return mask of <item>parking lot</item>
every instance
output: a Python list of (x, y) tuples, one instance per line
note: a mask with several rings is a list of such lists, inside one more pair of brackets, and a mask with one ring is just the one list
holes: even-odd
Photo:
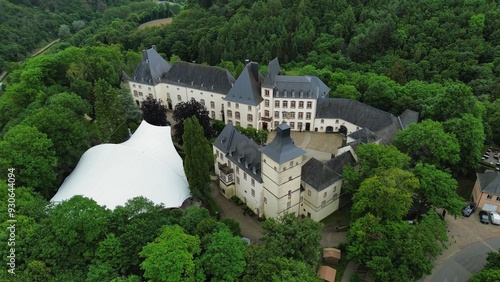
[(500, 171), (500, 162), (499, 157), (500, 159), (500, 153), (498, 149), (495, 149), (489, 148), (482, 157), (481, 159), (485, 162), (490, 164), (491, 165), (495, 165), (497, 171)]

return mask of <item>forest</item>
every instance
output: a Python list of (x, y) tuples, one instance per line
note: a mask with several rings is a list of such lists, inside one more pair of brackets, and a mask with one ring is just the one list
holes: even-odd
[[(454, 216), (467, 199), (457, 195), (457, 178), (474, 178), (482, 154), (490, 144), (500, 144), (500, 17), (500, 9), (496, 1), (446, 0), (393, 1), (327, 0), (188, 0), (176, 5), (124, 0), (76, 1), (0, 0), (0, 35), (0, 69), (9, 72), (0, 91), (0, 171), (16, 167), (17, 247), (19, 281), (155, 281), (262, 281), (269, 277), (279, 281), (314, 281), (321, 224), (289, 217), (264, 221), (264, 242), (246, 247), (241, 243), (238, 224), (229, 220), (218, 220), (205, 209), (167, 210), (144, 199), (132, 199), (124, 206), (111, 211), (89, 199), (77, 197), (49, 209), (48, 202), (88, 148), (97, 144), (122, 142), (139, 124), (142, 114), (121, 82), (122, 71), (131, 75), (141, 58), (141, 50), (156, 45), (159, 52), (172, 63), (178, 60), (221, 66), (238, 76), (245, 59), (259, 62), (263, 74), (269, 61), (277, 57), (285, 74), (319, 76), (331, 89), (329, 96), (354, 99), (398, 115), (407, 109), (420, 112), (421, 122), (396, 135), (393, 146), (361, 146), (358, 150), (360, 171), (346, 168), (346, 192), (353, 196), (352, 218), (347, 249), (349, 259), (369, 266), (380, 281), (416, 279), (432, 270), (431, 263), (447, 240), (445, 224), (431, 210), (444, 207)], [(170, 25), (141, 29), (136, 28), (143, 22), (171, 16), (175, 17)], [(62, 40), (42, 55), (30, 58), (34, 51), (57, 37)], [(0, 214), (3, 227), (0, 236), (5, 243), (7, 239), (7, 213)], [(216, 256), (219, 248), (229, 248), (235, 255), (229, 258)], [(383, 205), (386, 194), (397, 195), (389, 210)], [(403, 220), (411, 213), (419, 222), (410, 226)], [(2, 191), (7, 190), (7, 173), (1, 173)], [(7, 194), (2, 192), (0, 205), (7, 209)], [(419, 256), (410, 258), (400, 254), (419, 252)], [(3, 260), (7, 262), (7, 248), (1, 248)], [(168, 270), (169, 276), (157, 269), (159, 265)], [(220, 131), (221, 122), (215, 122), (214, 130)], [(301, 244), (304, 249), (286, 252)], [(157, 252), (158, 248), (169, 249), (171, 253)], [(298, 233), (303, 234), (297, 241), (290, 240)], [(399, 246), (386, 253), (387, 246)], [(265, 137), (255, 136), (262, 143)]]

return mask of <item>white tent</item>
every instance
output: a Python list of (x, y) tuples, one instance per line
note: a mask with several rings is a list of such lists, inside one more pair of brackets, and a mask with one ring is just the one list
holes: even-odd
[(167, 126), (154, 126), (143, 121), (131, 138), (122, 144), (103, 144), (91, 148), (84, 153), (75, 169), (65, 180), (51, 201), (56, 203), (69, 199), (75, 195), (81, 195), (93, 199), (99, 204), (111, 209), (119, 205), (124, 205), (126, 201), (134, 197), (143, 196), (157, 204), (162, 204), (166, 207), (180, 207), (184, 201), (191, 196), (183, 167), (183, 161), (174, 148), (171, 137), (171, 128)]

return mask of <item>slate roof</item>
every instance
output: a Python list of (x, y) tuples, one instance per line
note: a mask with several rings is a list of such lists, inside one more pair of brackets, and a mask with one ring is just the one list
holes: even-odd
[(224, 153), (226, 158), (239, 167), (253, 178), (262, 184), (261, 167), (261, 152), (258, 150), (262, 147), (258, 145), (255, 142), (239, 132), (231, 123), (228, 123), (213, 144), (218, 149)]
[(260, 104), (263, 100), (261, 96), (261, 91), (260, 87), (262, 82), (264, 78), (259, 72), (257, 63), (252, 62), (247, 64), (233, 86), (229, 91), (224, 100), (243, 104), (256, 106)]
[(312, 158), (302, 166), (301, 176), (303, 181), (319, 192), (325, 189), (334, 183), (342, 179), (343, 167), (348, 164), (352, 164), (356, 162), (350, 151), (348, 151), (343, 153), (324, 163), (314, 158)]
[(487, 171), (483, 173), (477, 173), (477, 179), (478, 179), (481, 192), (486, 193), (492, 195), (500, 195), (500, 172), (496, 171)]
[(276, 75), (274, 81), (274, 97), (278, 97), (282, 98), (285, 97), (285, 92), (288, 98), (294, 97), (295, 98), (306, 98), (313, 99), (324, 98), (329, 94), (330, 88), (323, 83), (318, 77), (314, 76), (296, 76), (280, 75)]
[(275, 77), (281, 73), (280, 64), (279, 66), (278, 58), (275, 58), (269, 63), (268, 68), (266, 75), (262, 84), (262, 86), (266, 87), (270, 87), (272, 88), (274, 84), (274, 81)]
[(161, 82), (160, 79), (162, 77), (169, 71), (171, 67), (169, 63), (164, 59), (156, 52), (156, 48), (154, 46), (147, 50), (142, 50), (142, 59), (138, 66), (129, 80), (134, 82), (151, 85), (155, 85)]
[(162, 82), (185, 87), (218, 93), (227, 94), (232, 87), (235, 80), (233, 76), (225, 69), (218, 67), (191, 63), (179, 61), (174, 64), (170, 69), (168, 73), (164, 74), (162, 78)]
[(279, 164), (282, 164), (306, 153), (305, 151), (297, 147), (293, 142), (290, 136), (290, 127), (285, 123), (281, 123), (277, 128), (276, 137), (272, 141), (272, 142), (265, 147), (261, 148), (260, 151), (268, 156), (273, 160)]
[(373, 132), (366, 128), (363, 128), (350, 134), (347, 136), (349, 137), (356, 140), (360, 140), (360, 142), (365, 143), (372, 143), (377, 141), (378, 139), (377, 134)]
[(419, 113), (411, 110), (407, 109), (399, 116), (399, 118), (402, 128), (405, 129), (409, 124), (418, 122), (419, 117)]
[(316, 118), (338, 119), (342, 119), (359, 126), (363, 128), (366, 128), (373, 132), (376, 132), (392, 124), (395, 118), (392, 114), (376, 108), (354, 100), (341, 98), (324, 98), (322, 99), (318, 99), (316, 114)]

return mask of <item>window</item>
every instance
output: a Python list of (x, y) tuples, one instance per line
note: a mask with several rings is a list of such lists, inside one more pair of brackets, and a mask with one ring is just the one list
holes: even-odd
[(288, 95), (287, 90), (284, 90), (283, 93), (284, 96), (282, 97), (287, 97), (287, 93)]
[(205, 105), (205, 101), (206, 100), (202, 99), (200, 101), (200, 105), (201, 103), (204, 107)]
[(269, 110), (265, 110), (264, 115), (265, 117), (269, 117)]
[[(255, 190), (253, 189), (251, 189), (251, 194), (254, 198), (255, 196)], [(253, 179), (252, 180), (253, 182)]]
[(290, 119), (295, 119), (295, 112), (291, 112), (289, 113)]
[(308, 190), (308, 196), (311, 196), (311, 190)]
[(248, 111), (252, 111), (252, 107), (250, 106), (248, 106)]
[(237, 184), (240, 184), (240, 180), (239, 177), (236, 177)]
[(227, 102), (227, 106), (230, 107), (231, 107), (231, 102)]
[(293, 161), (291, 161), (289, 165), (291, 169), (292, 166), (293, 168)]
[(224, 156), (222, 152), (220, 152), (220, 157), (222, 161), (224, 160)]
[(326, 198), (327, 194), (327, 192), (324, 192), (324, 198)]
[(240, 122), (238, 121), (236, 121), (236, 126), (240, 126)]
[(275, 107), (279, 108), (280, 106), (280, 101), (275, 101)]
[(148, 87), (148, 90), (151, 90), (151, 87)]
[(283, 119), (287, 119), (288, 117), (288, 112), (284, 111), (282, 113), (282, 117)]
[(310, 109), (312, 108), (312, 102), (310, 101), (308, 102), (307, 103), (307, 108)]
[(296, 101), (291, 101), (290, 106), (291, 108), (295, 108), (296, 106)]
[(211, 118), (214, 119), (215, 119), (216, 115), (215, 116), (215, 111), (211, 111)]
[[(255, 181), (252, 177), (251, 181), (251, 185), (254, 186), (255, 186)], [(253, 190), (253, 189), (252, 188), (252, 190)], [(254, 196), (254, 195), (253, 194), (253, 196)]]
[(290, 122), (290, 128), (293, 129), (295, 128), (295, 122)]
[(180, 101), (182, 100), (180, 95), (177, 95), (177, 100)]
[(235, 103), (235, 108), (238, 109), (239, 109), (239, 104), (237, 103)]
[(303, 112), (299, 112), (298, 115), (298, 119), (303, 119)]
[(291, 202), (289, 202), (291, 201), (287, 202), (287, 208), (290, 208), (291, 206)]
[(292, 181), (293, 177), (292, 179), (292, 176), (289, 176), (289, 181)]
[(300, 98), (303, 98), (304, 94), (303, 96), (304, 93), (301, 89), (299, 93)]
[(275, 118), (279, 118), (279, 111), (275, 111), (275, 116), (274, 114)]
[(288, 106), (288, 101), (283, 101), (282, 105), (283, 103), (283, 108), (287, 108)]
[(300, 108), (304, 108), (304, 102), (303, 101), (299, 101), (298, 107)]
[(139, 96), (143, 96), (143, 92), (139, 92)]
[(324, 207), (326, 203), (326, 201), (322, 201), (321, 206), (322, 207)]
[(291, 93), (293, 99), (295, 96), (295, 90), (292, 90)]
[(267, 199), (268, 198), (264, 197), (264, 203), (267, 204)]
[(247, 175), (244, 171), (244, 180), (247, 180)]
[(339, 122), (338, 118), (335, 122), (337, 125)]
[(133, 84), (134, 89), (136, 86), (136, 84)]
[(266, 99), (265, 102), (265, 107), (269, 107), (270, 103), (269, 100)]
[(236, 173), (239, 174), (239, 168), (240, 167), (236, 166)]
[(139, 85), (139, 89), (142, 89), (142, 85)]
[(298, 129), (301, 130), (302, 128), (302, 123), (300, 122), (298, 122)]
[(252, 114), (247, 114), (247, 121), (252, 122), (253, 121), (253, 117)]
[(210, 104), (211, 108), (214, 109), (215, 107), (215, 102), (211, 101)]
[(309, 112), (307, 113), (306, 114), (306, 119), (311, 119), (311, 113)]
[(324, 119), (321, 119), (321, 124), (324, 124)]
[(138, 97), (138, 94), (136, 90), (133, 91), (135, 97)]
[(288, 192), (288, 198), (290, 199), (292, 194), (290, 189)]
[(492, 195), (488, 195), (487, 198), (488, 199), (492, 199)]
[(269, 90), (265, 90), (265, 97), (269, 97), (270, 91)]
[(496, 199), (496, 201), (500, 201), (500, 197), (497, 196)]
[(239, 112), (235, 112), (235, 117), (236, 119), (240, 119), (240, 113)]
[(227, 110), (227, 116), (228, 118), (232, 118), (232, 111), (231, 110)]
[[(275, 128), (279, 126), (279, 121), (276, 121), (275, 120), (274, 125)], [(278, 115), (279, 117), (279, 112)]]

